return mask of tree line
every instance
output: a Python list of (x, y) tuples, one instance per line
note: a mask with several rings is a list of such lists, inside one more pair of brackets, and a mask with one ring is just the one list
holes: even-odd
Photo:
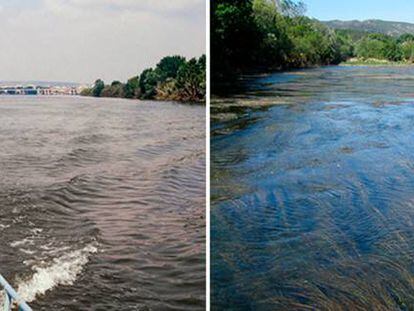
[(82, 91), (81, 95), (85, 96), (104, 97), (111, 97), (137, 99), (152, 100), (167, 100), (178, 101), (199, 102), (205, 100), (206, 88), (206, 58), (203, 54), (199, 59), (193, 58), (189, 60), (181, 56), (168, 56), (161, 59), (155, 68), (150, 68), (143, 70), (141, 74), (131, 78), (126, 82), (114, 81), (110, 84), (107, 84), (101, 79), (96, 80), (93, 86)]
[(335, 65), (354, 57), (386, 59), (394, 61), (405, 60), (414, 60), (414, 41), (412, 35), (405, 35), (398, 38), (377, 34), (371, 34), (361, 31), (352, 31), (334, 30), (316, 20), (305, 16), (306, 6), (302, 1), (292, 0), (216, 0), (211, 2), (211, 44), (212, 88), (213, 92), (225, 82), (234, 79), (241, 73), (254, 71), (273, 70), (280, 70), (292, 68), (301, 68), (322, 65)]
[(362, 59), (373, 59), (386, 60), (394, 62), (399, 62), (403, 61), (414, 63), (414, 35), (410, 34), (404, 34), (397, 38), (382, 34), (368, 34), (354, 43), (355, 49), (355, 57)]
[(306, 7), (303, 2), (290, 0), (216, 0), (211, 2), (211, 41), (212, 85), (214, 89), (215, 83), (225, 81), (235, 77), (240, 73), (253, 70), (277, 70), (291, 68), (297, 68), (318, 65), (337, 64), (346, 59), (351, 51), (345, 39), (334, 31), (321, 23), (305, 16)]

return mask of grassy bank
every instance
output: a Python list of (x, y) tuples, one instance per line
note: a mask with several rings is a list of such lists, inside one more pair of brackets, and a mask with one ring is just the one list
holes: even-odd
[(384, 59), (368, 58), (367, 59), (361, 58), (351, 58), (340, 64), (340, 65), (347, 66), (405, 66), (414, 65), (414, 63), (411, 61), (404, 60), (400, 61), (392, 61)]

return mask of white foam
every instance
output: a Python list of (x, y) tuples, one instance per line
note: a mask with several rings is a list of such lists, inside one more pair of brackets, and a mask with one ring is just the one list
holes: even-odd
[(34, 228), (29, 230), (35, 235), (37, 235), (42, 232), (43, 232), (43, 229), (39, 228)]
[(79, 275), (89, 260), (90, 255), (97, 252), (97, 247), (94, 245), (89, 245), (82, 249), (70, 252), (58, 258), (55, 258), (50, 265), (40, 267), (34, 266), (33, 269), (36, 273), (28, 280), (20, 283), (17, 288), (17, 291), (22, 298), (28, 302), (31, 302), (35, 300), (37, 296), (45, 294), (48, 291), (59, 285), (73, 285)]
[(0, 224), (0, 230), (2, 231), (10, 227), (10, 225), (6, 225)]
[(32, 229), (30, 229), (30, 231), (32, 234), (32, 235), (23, 239), (19, 241), (15, 241), (9, 244), (12, 248), (24, 245), (32, 245), (34, 244), (34, 240), (43, 230), (44, 229), (34, 228)]
[(34, 243), (34, 241), (30, 238), (24, 238), (23, 240), (15, 241), (11, 243), (10, 242), (10, 246), (14, 248), (20, 246), (30, 244), (28, 245), (33, 245)]
[(36, 254), (35, 253), (35, 251), (27, 249), (19, 248), (19, 252), (20, 251), (25, 254), (30, 255)]

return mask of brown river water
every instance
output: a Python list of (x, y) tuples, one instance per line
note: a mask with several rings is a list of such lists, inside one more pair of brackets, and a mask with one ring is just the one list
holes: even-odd
[(0, 97), (0, 271), (28, 302), (34, 310), (203, 310), (205, 303), (205, 107), (167, 103), (73, 97)]

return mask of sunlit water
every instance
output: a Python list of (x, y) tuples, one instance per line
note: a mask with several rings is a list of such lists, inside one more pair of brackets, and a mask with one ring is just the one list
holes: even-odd
[(0, 97), (0, 271), (35, 310), (204, 310), (205, 292), (205, 107), (165, 103), (69, 97)]
[(240, 84), (236, 94), (228, 98), (216, 100), (213, 105), (212, 144), (212, 310), (414, 310), (414, 67), (333, 67), (246, 78)]

